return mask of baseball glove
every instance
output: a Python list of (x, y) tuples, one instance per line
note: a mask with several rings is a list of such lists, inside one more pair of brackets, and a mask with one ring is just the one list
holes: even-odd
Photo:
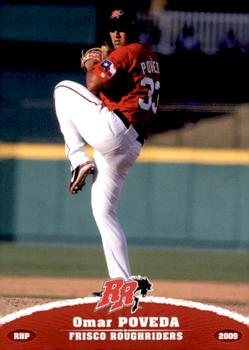
[(106, 58), (110, 51), (110, 48), (106, 45), (102, 45), (101, 47), (97, 47), (91, 48), (85, 52), (82, 49), (81, 57), (80, 62), (81, 60), (81, 68), (85, 70), (86, 70), (85, 63), (90, 59), (95, 61), (95, 63), (99, 63), (100, 62), (104, 59)]

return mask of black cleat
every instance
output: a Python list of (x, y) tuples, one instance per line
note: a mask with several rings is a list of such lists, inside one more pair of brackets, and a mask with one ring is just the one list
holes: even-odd
[(72, 177), (68, 188), (71, 193), (73, 194), (77, 194), (77, 192), (82, 190), (82, 188), (85, 184), (86, 177), (91, 174), (93, 174), (95, 170), (95, 166), (93, 162), (91, 161), (89, 161), (85, 163), (80, 165), (74, 170), (72, 172)]

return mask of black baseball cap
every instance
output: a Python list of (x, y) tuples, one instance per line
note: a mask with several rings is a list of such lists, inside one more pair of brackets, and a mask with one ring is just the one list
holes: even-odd
[(121, 9), (115, 9), (117, 10), (113, 10), (108, 20), (108, 30), (109, 32), (113, 32), (116, 30), (120, 31), (121, 32), (130, 32), (131, 30), (131, 26), (133, 26), (134, 22), (134, 21), (130, 15), (128, 13)]

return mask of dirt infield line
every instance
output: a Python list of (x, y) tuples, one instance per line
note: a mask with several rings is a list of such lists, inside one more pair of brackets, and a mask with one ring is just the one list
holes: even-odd
[[(55, 297), (83, 297), (94, 291), (98, 291), (102, 288), (103, 280), (99, 279), (71, 278), (47, 277), (0, 277), (1, 295), (16, 296), (24, 295), (22, 296)], [(154, 280), (153, 283), (154, 289), (152, 293), (155, 296), (169, 297), (179, 299), (204, 300), (240, 303), (249, 304), (249, 283), (214, 282), (192, 281), (170, 281)]]
[[(8, 314), (31, 306), (48, 303), (57, 299), (67, 299), (87, 296), (90, 292), (100, 290), (104, 281), (100, 279), (45, 277), (13, 277), (0, 277), (1, 294), (0, 301), (0, 317)], [(171, 281), (153, 280), (153, 289), (152, 295), (180, 299), (205, 302), (211, 304), (213, 303), (222, 307), (239, 313), (248, 316), (249, 314), (249, 283), (235, 283), (187, 281)]]

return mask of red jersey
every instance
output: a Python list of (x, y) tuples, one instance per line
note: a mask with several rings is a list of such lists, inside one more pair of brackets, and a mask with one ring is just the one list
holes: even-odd
[(116, 49), (109, 54), (107, 58), (100, 63), (94, 66), (94, 72), (103, 83), (100, 93), (100, 97), (104, 104), (111, 110), (120, 110), (135, 128), (146, 134), (150, 123), (154, 117), (157, 111), (159, 101), (160, 79), (160, 75), (159, 64), (154, 53), (148, 45), (137, 43), (132, 43)]

